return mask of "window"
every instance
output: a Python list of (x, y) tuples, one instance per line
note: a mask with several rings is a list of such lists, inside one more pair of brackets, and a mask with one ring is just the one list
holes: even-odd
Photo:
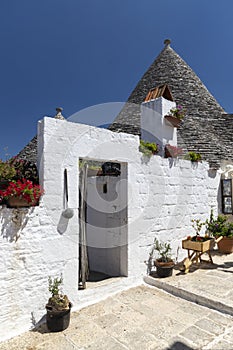
[(223, 179), (222, 182), (222, 212), (225, 214), (232, 214), (233, 209), (232, 206), (232, 180), (230, 179)]

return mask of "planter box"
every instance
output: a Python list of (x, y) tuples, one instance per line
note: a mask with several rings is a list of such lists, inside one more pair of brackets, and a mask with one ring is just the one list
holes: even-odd
[(175, 128), (179, 127), (180, 123), (181, 123), (181, 119), (177, 118), (176, 117), (167, 115), (168, 116), (163, 117), (165, 118), (166, 125), (167, 124), (170, 126), (177, 127)]
[(32, 205), (30, 204), (24, 199), (14, 196), (9, 198), (8, 198), (7, 202), (7, 206), (10, 208), (16, 208), (25, 207), (29, 207)]
[(214, 239), (209, 239), (203, 242), (193, 241), (189, 240), (185, 239), (187, 240), (182, 240), (182, 247), (183, 249), (187, 249), (196, 251), (203, 252), (210, 250), (214, 245)]

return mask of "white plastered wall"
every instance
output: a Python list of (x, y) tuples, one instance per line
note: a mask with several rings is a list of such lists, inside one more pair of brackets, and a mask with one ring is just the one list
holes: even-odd
[(169, 144), (173, 146), (177, 146), (177, 129), (167, 122), (164, 116), (168, 115), (172, 108), (176, 107), (176, 103), (172, 101), (168, 100), (163, 97), (161, 97), (142, 103), (141, 106), (141, 138), (146, 141), (151, 142), (157, 142), (163, 151), (165, 145), (169, 143)]
[[(219, 174), (215, 173), (209, 176), (208, 166), (205, 162), (194, 165), (189, 161), (165, 159), (157, 155), (148, 160), (138, 151), (139, 138), (130, 134), (114, 133), (107, 130), (45, 117), (38, 125), (38, 161), (41, 183), (46, 191), (38, 208), (20, 209), (22, 224), (17, 226), (13, 219), (15, 214), (13, 210), (4, 207), (0, 208), (0, 226), (1, 230), (0, 243), (0, 270), (1, 298), (6, 302), (2, 305), (0, 339), (2, 340), (27, 330), (45, 314), (45, 305), (49, 296), (47, 280), (49, 276), (55, 277), (62, 273), (64, 278), (64, 291), (72, 301), (76, 309), (136, 284), (141, 283), (142, 277), (146, 272), (146, 266), (144, 262), (147, 258), (155, 236), (162, 240), (171, 242), (174, 255), (181, 243), (181, 239), (191, 233), (191, 218), (199, 218), (205, 220), (209, 215), (211, 206), (217, 212), (217, 191), (219, 184)], [(127, 163), (128, 231), (128, 277), (94, 290), (78, 291), (78, 236), (79, 232), (78, 215), (78, 191), (79, 171), (78, 158), (87, 158), (99, 160), (109, 160)], [(62, 216), (64, 205), (64, 168), (68, 173), (68, 181), (69, 207), (74, 209), (74, 216), (69, 220)], [(182, 258), (181, 251), (178, 257)]]

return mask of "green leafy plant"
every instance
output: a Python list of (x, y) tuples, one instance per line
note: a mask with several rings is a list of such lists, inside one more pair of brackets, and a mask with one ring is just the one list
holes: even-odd
[(227, 222), (225, 226), (223, 227), (222, 232), (220, 236), (229, 237), (227, 238), (232, 238), (233, 236), (233, 223)]
[(63, 278), (61, 274), (60, 278), (56, 277), (57, 278), (52, 279), (50, 275), (48, 278), (48, 288), (49, 292), (53, 295), (49, 298), (48, 304), (46, 306), (48, 309), (56, 311), (60, 311), (69, 309), (70, 305), (70, 302), (67, 296), (61, 293), (60, 288), (63, 283)]
[(209, 235), (207, 234), (204, 235), (206, 236), (202, 236), (200, 235), (202, 227), (206, 225), (206, 222), (203, 222), (199, 219), (193, 219), (191, 220), (192, 224), (193, 229), (194, 227), (195, 232), (195, 236), (188, 236), (187, 239), (189, 240), (203, 242), (210, 239)]
[(143, 153), (146, 156), (151, 157), (153, 155), (157, 154), (159, 151), (159, 146), (155, 143), (151, 142), (147, 142), (143, 140), (140, 140), (140, 142), (139, 151)]
[(156, 251), (158, 252), (158, 260), (161, 262), (169, 262), (172, 260), (171, 257), (171, 253), (172, 249), (171, 248), (170, 243), (167, 243), (159, 242), (158, 239), (155, 238), (152, 248), (151, 254), (153, 255), (155, 250)]
[(206, 226), (209, 233), (213, 236), (217, 238), (217, 237), (224, 236), (229, 237), (233, 237), (233, 223), (229, 222), (227, 222), (227, 217), (223, 215), (218, 215), (217, 218), (214, 218), (212, 210), (210, 216), (209, 220), (206, 220)]
[(48, 280), (49, 288), (48, 286), (49, 291), (52, 295), (52, 296), (60, 294), (59, 293), (60, 287), (63, 282), (63, 278), (61, 274), (60, 278), (56, 278), (52, 279), (50, 275), (48, 278)]
[(16, 170), (14, 166), (12, 165), (10, 161), (4, 161), (0, 160), (0, 181), (8, 181), (15, 178), (16, 174)]
[(185, 155), (184, 159), (189, 160), (193, 162), (197, 162), (202, 160), (202, 157), (200, 153), (198, 153), (191, 151), (190, 153), (189, 151), (187, 155)]
[(205, 224), (205, 222), (201, 222), (201, 220), (199, 219), (193, 219), (191, 220), (192, 224), (193, 229), (194, 228), (196, 235), (197, 236), (199, 236), (202, 228)]

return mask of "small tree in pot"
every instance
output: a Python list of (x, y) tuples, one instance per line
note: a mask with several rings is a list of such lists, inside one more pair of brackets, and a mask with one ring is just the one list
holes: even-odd
[(56, 278), (52, 279), (49, 275), (48, 281), (49, 285), (49, 292), (53, 295), (49, 299), (46, 307), (47, 313), (46, 317), (47, 325), (48, 329), (53, 332), (63, 331), (65, 329), (69, 326), (70, 318), (70, 313), (72, 305), (67, 296), (60, 292), (60, 287), (63, 282), (62, 274), (60, 278)]
[(172, 258), (171, 257), (171, 248), (170, 243), (164, 243), (160, 242), (156, 239), (155, 238), (152, 249), (154, 251), (152, 252), (157, 251), (158, 255), (158, 257), (154, 260), (154, 264), (156, 267), (157, 275), (160, 277), (168, 277), (172, 275), (173, 269), (175, 264)]
[(206, 221), (207, 229), (210, 234), (214, 237), (217, 243), (219, 252), (222, 253), (232, 253), (233, 251), (233, 223), (231, 222), (227, 222), (227, 217), (223, 215), (218, 215), (215, 219), (211, 210), (210, 219)]

